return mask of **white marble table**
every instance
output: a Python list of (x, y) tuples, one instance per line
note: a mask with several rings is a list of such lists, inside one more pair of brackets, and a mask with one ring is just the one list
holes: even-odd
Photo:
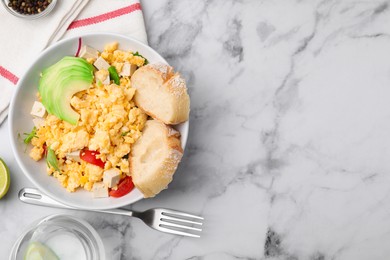
[(188, 81), (192, 102), (190, 136), (185, 156), (171, 186), (156, 198), (136, 203), (133, 207), (140, 210), (155, 206), (170, 207), (204, 215), (206, 219), (202, 239), (191, 239), (168, 235), (151, 230), (138, 220), (31, 206), (20, 203), (16, 196), (20, 188), (31, 185), (23, 176), (10, 151), (7, 123), (0, 128), (0, 155), (9, 163), (12, 174), (12, 186), (6, 197), (0, 201), (0, 257), (7, 256), (13, 242), (29, 223), (48, 214), (63, 212), (85, 218), (97, 229), (103, 239), (110, 259), (273, 259), (306, 259), (310, 260), (343, 259), (389, 259), (390, 249), (390, 6), (388, 1), (329, 1), (191, 1), (142, 1), (150, 44), (184, 75)]

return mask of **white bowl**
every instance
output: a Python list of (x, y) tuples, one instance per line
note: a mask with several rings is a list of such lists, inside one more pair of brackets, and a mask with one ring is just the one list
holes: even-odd
[[(119, 198), (93, 198), (91, 192), (80, 189), (73, 193), (67, 192), (54, 177), (48, 176), (46, 172), (46, 163), (44, 159), (38, 162), (36, 162), (29, 157), (29, 151), (31, 147), (26, 148), (26, 146), (23, 142), (23, 133), (29, 133), (33, 127), (32, 117), (30, 113), (33, 104), (36, 99), (36, 94), (38, 90), (39, 75), (43, 69), (55, 63), (65, 56), (74, 56), (78, 47), (79, 37), (75, 37), (60, 41), (49, 48), (42, 52), (40, 56), (30, 65), (25, 74), (19, 81), (10, 104), (9, 120), (11, 144), (13, 152), (17, 162), (30, 181), (42, 191), (54, 199), (67, 205), (79, 208), (90, 209), (108, 209), (121, 207), (135, 202), (143, 198), (142, 193), (136, 188), (128, 194)], [(120, 45), (120, 49), (137, 51), (150, 61), (150, 63), (159, 62), (168, 63), (158, 53), (148, 46), (134, 39), (120, 35), (104, 33), (97, 34), (89, 34), (81, 36), (82, 43), (93, 47), (97, 49), (102, 50), (105, 44), (110, 42), (117, 41)], [(188, 134), (189, 123), (186, 122), (175, 127), (181, 134), (182, 147), (184, 151)]]

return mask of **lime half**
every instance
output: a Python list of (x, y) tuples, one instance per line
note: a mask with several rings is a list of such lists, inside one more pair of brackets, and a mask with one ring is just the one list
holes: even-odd
[(10, 184), (10, 177), (9, 170), (7, 166), (4, 161), (0, 158), (0, 199), (6, 194), (9, 188)]
[(57, 256), (50, 248), (43, 244), (39, 242), (32, 242), (28, 247), (25, 255), (24, 260), (60, 260)]

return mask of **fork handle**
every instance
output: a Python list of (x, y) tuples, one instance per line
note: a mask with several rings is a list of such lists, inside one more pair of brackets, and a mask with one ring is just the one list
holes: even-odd
[(33, 188), (24, 188), (20, 190), (18, 195), (20, 200), (25, 203), (30, 204), (42, 206), (59, 208), (77, 210), (81, 210), (86, 211), (103, 213), (121, 215), (132, 217), (133, 216), (135, 217), (132, 211), (121, 209), (98, 210), (94, 210), (78, 208), (69, 206), (59, 202), (55, 200), (44, 194), (37, 189)]

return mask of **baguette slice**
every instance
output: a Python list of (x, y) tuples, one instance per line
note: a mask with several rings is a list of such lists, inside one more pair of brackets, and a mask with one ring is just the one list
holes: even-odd
[(156, 120), (148, 120), (145, 125), (142, 136), (140, 137), (132, 147), (129, 160), (130, 168), (130, 172), (134, 185), (143, 193), (145, 198), (153, 197), (161, 191), (167, 188), (168, 184), (172, 181), (172, 177), (182, 157), (183, 153), (180, 140), (180, 133), (177, 131)]
[(187, 121), (189, 117), (190, 105), (190, 100), (184, 79), (177, 73), (173, 73), (173, 68), (168, 65), (161, 63), (156, 63), (154, 64), (149, 64), (138, 69), (135, 72), (131, 78), (132, 87), (136, 88), (134, 100), (137, 106), (144, 110), (146, 114), (166, 124), (175, 125)]

